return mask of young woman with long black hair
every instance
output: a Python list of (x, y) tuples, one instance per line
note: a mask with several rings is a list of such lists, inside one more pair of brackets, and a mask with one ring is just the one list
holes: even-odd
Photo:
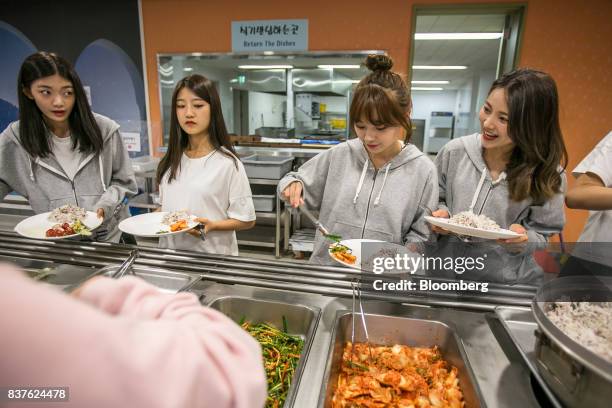
[(169, 143), (167, 152), (159, 164), (157, 172), (157, 181), (160, 187), (161, 211), (171, 211), (185, 210), (198, 217), (198, 221), (204, 225), (206, 240), (202, 241), (197, 233), (183, 234), (160, 238), (160, 247), (191, 250), (212, 253), (239, 255), (235, 231), (251, 228), (255, 225), (255, 212), (248, 177), (230, 142), (221, 110), (221, 102), (213, 83), (209, 79), (197, 74), (184, 78), (178, 82), (173, 93)]
[(54, 53), (38, 52), (26, 58), (21, 67), (18, 79), (19, 120), (10, 124), (0, 136), (0, 199), (13, 190), (26, 197), (35, 213), (44, 213), (69, 203), (97, 213), (105, 222), (94, 232), (93, 239), (118, 242), (121, 234), (117, 227), (118, 222), (129, 215), (126, 207), (122, 204), (124, 199), (137, 193), (137, 186), (128, 155), (119, 132), (119, 125), (110, 119), (91, 112), (81, 81), (69, 62)]

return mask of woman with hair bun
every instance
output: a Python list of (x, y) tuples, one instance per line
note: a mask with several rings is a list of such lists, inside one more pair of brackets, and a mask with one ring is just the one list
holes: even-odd
[[(320, 211), (319, 220), (335, 234), (341, 235), (343, 239), (369, 238), (402, 245), (408, 243), (428, 240), (430, 231), (424, 220), (424, 208), (431, 208), (438, 203), (437, 176), (434, 164), (415, 146), (409, 143), (412, 129), (410, 118), (412, 104), (408, 87), (400, 75), (391, 71), (394, 62), (387, 55), (369, 55), (366, 60), (366, 65), (372, 72), (360, 81), (355, 90), (350, 109), (350, 124), (354, 129), (357, 137), (321, 153), (307, 162), (296, 172), (288, 173), (279, 183), (278, 193), (294, 207), (304, 203), (311, 210)], [(310, 263), (330, 263), (332, 259), (327, 255), (328, 243), (318, 231)]]

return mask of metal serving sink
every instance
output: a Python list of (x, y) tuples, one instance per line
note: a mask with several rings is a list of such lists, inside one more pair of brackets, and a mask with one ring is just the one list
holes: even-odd
[[(370, 314), (365, 314), (366, 323), (371, 344), (390, 346), (397, 344), (415, 347), (429, 347), (438, 346), (443, 358), (451, 365), (457, 367), (459, 383), (462, 391), (466, 407), (481, 407), (485, 406), (464, 350), (460, 339), (450, 327), (439, 321)], [(346, 343), (351, 340), (352, 316), (350, 311), (337, 311), (331, 339), (318, 407), (331, 407), (331, 402), (335, 392), (342, 363), (343, 350)], [(355, 341), (366, 341), (360, 321), (355, 321)]]
[(304, 346), (284, 404), (285, 408), (293, 406), (295, 401), (296, 391), (299, 385), (320, 316), (321, 312), (319, 308), (273, 301), (231, 296), (226, 296), (212, 301), (208, 306), (219, 311), (235, 321), (239, 321), (243, 318), (255, 324), (265, 322), (279, 328), (283, 328), (283, 316), (287, 323), (287, 330), (289, 334), (300, 336), (304, 339)]
[[(167, 270), (133, 265), (131, 269), (134, 275), (159, 288), (160, 291), (167, 293), (176, 293), (180, 291), (186, 291), (196, 284), (202, 277), (201, 275), (195, 276), (184, 273), (174, 272)], [(112, 276), (120, 267), (120, 265), (112, 265), (100, 269), (95, 273), (105, 276)]]
[(60, 286), (70, 285), (85, 279), (96, 271), (95, 267), (91, 267), (76, 265), (57, 263), (49, 261), (12, 257), (0, 256), (0, 262), (5, 262), (13, 264), (26, 273), (30, 277), (36, 280), (43, 282)]

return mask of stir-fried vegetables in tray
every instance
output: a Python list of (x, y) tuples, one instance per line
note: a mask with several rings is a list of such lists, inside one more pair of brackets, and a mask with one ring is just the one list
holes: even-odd
[(243, 318), (239, 324), (252, 335), (261, 345), (264, 359), (264, 364), (267, 377), (268, 395), (265, 406), (267, 408), (279, 408), (283, 406), (304, 345), (304, 340), (298, 336), (291, 335), (287, 333), (287, 325), (286, 320), (283, 316), (283, 331), (267, 323), (252, 324)]

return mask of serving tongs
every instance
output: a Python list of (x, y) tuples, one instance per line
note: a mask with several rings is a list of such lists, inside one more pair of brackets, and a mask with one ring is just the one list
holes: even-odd
[(135, 261), (139, 255), (138, 248), (131, 251), (129, 256), (111, 276), (114, 279), (118, 279), (129, 273), (133, 275), (132, 266)]
[(198, 223), (193, 229), (199, 232), (199, 237), (201, 241), (206, 241), (206, 236), (205, 227), (202, 223)]
[(304, 204), (300, 204), (299, 207), (300, 211), (314, 224), (316, 229), (320, 231), (324, 237), (334, 242), (340, 242), (342, 238), (341, 236), (335, 234), (331, 234), (328, 229), (324, 227), (322, 223), (308, 210)]
[(361, 291), (360, 282), (357, 280), (351, 280), (352, 296), (352, 312), (351, 346), (351, 351), (349, 363), (350, 365), (354, 365), (352, 358), (354, 350), (355, 338), (355, 331), (356, 309), (356, 301), (358, 301), (360, 319), (362, 324), (363, 329), (366, 339), (366, 344), (368, 348), (370, 364), (373, 362), (372, 348), (370, 343), (362, 301), (361, 295)]
[[(129, 256), (110, 277), (114, 279), (118, 279), (122, 277), (127, 274), (134, 274), (132, 270), (132, 266), (139, 255), (138, 248), (131, 251)], [(71, 293), (76, 289), (83, 285), (88, 281), (92, 279), (105, 273), (105, 268), (103, 268), (90, 275), (85, 279), (75, 284), (70, 285), (64, 288), (64, 292)]]

